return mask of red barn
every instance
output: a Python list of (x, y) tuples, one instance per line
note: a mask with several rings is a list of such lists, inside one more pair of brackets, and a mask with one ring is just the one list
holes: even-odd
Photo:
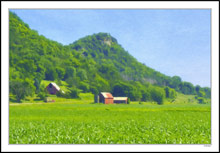
[(113, 104), (114, 103), (112, 94), (107, 92), (101, 92), (99, 95), (99, 101), (100, 103), (109, 104)]
[(52, 82), (46, 87), (49, 94), (54, 94), (55, 95), (60, 89), (60, 87), (55, 83)]

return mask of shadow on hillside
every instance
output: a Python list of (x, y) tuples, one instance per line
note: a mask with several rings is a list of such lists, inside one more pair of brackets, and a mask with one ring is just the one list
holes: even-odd
[(9, 102), (18, 103), (22, 103), (20, 102), (19, 102), (16, 100), (12, 98), (9, 98)]
[(42, 102), (43, 100), (39, 98), (36, 98), (32, 100), (35, 102)]
[(34, 99), (34, 101), (41, 101), (41, 99), (37, 98), (38, 99)]

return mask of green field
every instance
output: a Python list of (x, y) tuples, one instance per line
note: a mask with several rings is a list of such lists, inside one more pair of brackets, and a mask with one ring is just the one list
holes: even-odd
[(210, 104), (205, 104), (201, 105), (197, 104), (176, 104), (158, 105), (154, 104), (142, 105), (135, 103), (129, 105), (121, 104), (106, 105), (102, 104), (93, 104), (89, 103), (85, 104), (79, 104), (71, 102), (59, 102), (56, 103), (10, 104), (10, 113), (9, 120), (10, 124), (9, 131), (9, 143), (12, 144), (211, 144), (211, 108)]

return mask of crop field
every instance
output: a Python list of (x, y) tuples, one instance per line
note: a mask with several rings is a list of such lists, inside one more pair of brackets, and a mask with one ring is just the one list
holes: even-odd
[(12, 144), (211, 144), (211, 108), (210, 104), (198, 105), (200, 104), (181, 104), (159, 105), (145, 105), (135, 104), (131, 105), (119, 104), (108, 105), (100, 104), (84, 104), (62, 103), (39, 103), (35, 104), (18, 104), (10, 105), (9, 109), (9, 143)]

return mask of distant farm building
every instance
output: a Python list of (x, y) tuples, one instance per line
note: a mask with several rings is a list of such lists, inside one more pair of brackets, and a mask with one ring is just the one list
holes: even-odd
[(105, 92), (101, 92), (99, 95), (99, 103), (109, 104), (113, 104), (113, 97), (111, 93)]
[(114, 102), (114, 103), (119, 104), (123, 103), (126, 104), (127, 104), (127, 102), (128, 98), (126, 97), (115, 97), (113, 98)]
[[(59, 91), (61, 90), (59, 86), (55, 83), (51, 82), (46, 88), (49, 94), (53, 94), (54, 95)], [(64, 93), (63, 90), (62, 92)]]
[(111, 93), (105, 92), (101, 92), (98, 97), (99, 97), (99, 103), (108, 104), (115, 104), (113, 103), (118, 104), (123, 104), (121, 103), (127, 104), (127, 102), (128, 98), (126, 97), (113, 97)]

